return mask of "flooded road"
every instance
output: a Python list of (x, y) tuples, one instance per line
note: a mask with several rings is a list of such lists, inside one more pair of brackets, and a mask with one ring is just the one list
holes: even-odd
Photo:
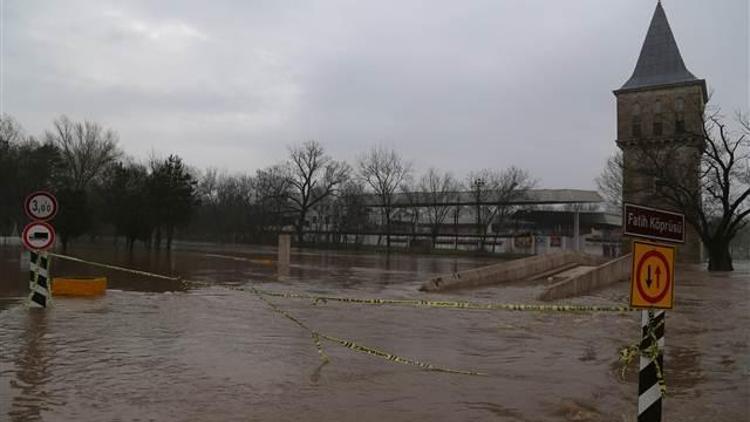
[[(621, 378), (617, 350), (640, 340), (640, 314), (560, 314), (527, 312), (475, 311), (336, 303), (312, 304), (310, 300), (268, 299), (317, 331), (444, 367), (484, 372), (482, 377), (434, 372), (386, 361), (327, 342), (322, 345), (332, 361), (323, 367), (310, 334), (274, 311), (251, 293), (231, 290), (225, 286), (255, 286), (267, 289), (354, 297), (415, 298), (532, 304), (544, 286), (516, 284), (447, 294), (423, 294), (416, 290), (426, 277), (497, 262), (487, 258), (363, 255), (317, 251), (293, 252), (290, 273), (279, 277), (267, 260), (274, 258), (274, 249), (186, 245), (169, 255), (115, 253), (105, 247), (72, 249), (70, 254), (78, 257), (214, 283), (208, 287), (191, 288), (183, 284), (94, 268), (54, 259), (52, 275), (106, 275), (111, 279), (108, 295), (93, 299), (55, 298), (55, 306), (44, 312), (23, 307), (27, 274), (19, 271), (19, 248), (0, 247), (0, 421), (68, 420), (77, 421), (224, 421), (271, 420), (275, 421), (386, 420), (411, 421), (635, 421), (637, 397), (635, 365)], [(696, 267), (678, 269), (675, 310), (667, 312), (665, 371), (668, 393), (664, 403), (665, 421), (747, 421), (750, 414), (750, 354), (747, 328), (750, 324), (750, 264), (739, 262), (733, 274), (710, 275)], [(624, 304), (627, 300), (627, 286), (622, 284), (568, 302), (586, 304)]]

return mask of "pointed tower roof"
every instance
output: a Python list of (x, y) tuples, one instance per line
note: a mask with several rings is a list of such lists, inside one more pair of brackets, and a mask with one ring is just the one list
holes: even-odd
[(704, 81), (697, 78), (687, 70), (670, 27), (665, 12), (659, 0), (655, 10), (633, 74), (623, 86), (618, 91), (685, 83), (697, 82), (705, 85)]

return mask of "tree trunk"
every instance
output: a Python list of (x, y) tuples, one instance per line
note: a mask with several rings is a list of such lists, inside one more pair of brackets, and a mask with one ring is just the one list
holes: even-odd
[(300, 216), (296, 229), (297, 229), (297, 238), (300, 245), (302, 245), (304, 240), (304, 226), (306, 215), (306, 211), (301, 211)]
[(170, 226), (169, 225), (166, 229), (166, 233), (167, 237), (166, 242), (166, 249), (171, 251), (171, 247), (173, 238), (174, 231), (174, 227)]
[(386, 211), (386, 247), (389, 252), (390, 250), (391, 244), (391, 240), (390, 236), (391, 232), (391, 226), (390, 211)]
[(161, 227), (157, 225), (156, 230), (154, 244), (155, 242), (155, 247), (158, 251), (161, 247), (161, 242), (162, 238), (161, 231)]
[(708, 271), (733, 271), (732, 257), (729, 248), (729, 242), (720, 241), (709, 244), (709, 260)]

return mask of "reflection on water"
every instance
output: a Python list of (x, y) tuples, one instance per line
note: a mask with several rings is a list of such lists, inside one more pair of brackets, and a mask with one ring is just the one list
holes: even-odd
[(55, 404), (54, 400), (46, 389), (46, 385), (50, 377), (50, 361), (51, 356), (50, 345), (44, 339), (48, 332), (47, 327), (48, 314), (41, 309), (29, 309), (25, 316), (21, 348), (15, 357), (15, 365), (18, 369), (10, 380), (10, 384), (15, 391), (8, 415), (12, 420), (16, 421), (40, 420), (41, 412), (48, 409)]
[[(364, 297), (409, 297), (530, 303), (544, 286), (516, 284), (441, 295), (417, 292), (420, 281), (430, 276), (488, 264), (490, 259), (343, 254), (309, 251), (293, 253), (289, 274), (279, 281), (275, 267), (263, 262), (274, 257), (273, 249), (184, 245), (180, 251), (129, 254), (104, 247), (73, 250), (71, 254), (89, 259), (216, 283), (215, 287), (187, 288), (183, 283), (151, 279), (53, 260), (54, 275), (108, 275), (111, 289), (106, 296), (90, 299), (57, 298), (54, 307), (45, 311), (27, 309), (21, 305), (27, 289), (26, 275), (18, 270), (18, 249), (0, 248), (0, 421), (61, 420), (90, 421), (113, 420), (362, 420), (634, 421), (637, 390), (633, 367), (624, 380), (619, 377), (618, 348), (638, 341), (640, 315), (515, 313), (367, 306), (272, 299), (277, 304), (319, 331), (447, 367), (483, 371), (486, 378), (429, 372), (376, 359), (327, 343), (322, 344), (331, 361), (323, 366), (308, 333), (271, 311), (253, 295), (225, 289), (221, 285), (253, 285), (281, 290), (305, 291)], [(679, 271), (676, 309), (667, 316), (665, 368), (669, 394), (665, 402), (665, 420), (748, 420), (748, 342), (750, 265), (741, 263), (732, 275), (712, 275), (690, 268)], [(615, 303), (627, 297), (627, 286), (616, 286), (576, 300), (580, 303)]]

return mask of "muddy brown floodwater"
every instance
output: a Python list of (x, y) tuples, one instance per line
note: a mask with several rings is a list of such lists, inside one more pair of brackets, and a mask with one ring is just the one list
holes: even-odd
[[(490, 302), (533, 303), (544, 285), (515, 284), (448, 294), (426, 294), (416, 291), (421, 280), (432, 275), (480, 266), (494, 261), (486, 259), (424, 256), (382, 256), (313, 251), (293, 252), (290, 274), (278, 280), (274, 269), (261, 260), (273, 257), (273, 249), (201, 245), (183, 245), (169, 255), (137, 253), (131, 257), (107, 247), (73, 249), (70, 255), (211, 282), (211, 287), (188, 288), (178, 283), (107, 271), (55, 259), (52, 264), (53, 275), (108, 275), (111, 287), (105, 296), (93, 299), (56, 299), (54, 307), (44, 311), (27, 309), (22, 303), (27, 287), (26, 274), (19, 271), (19, 248), (0, 247), (0, 421), (105, 421), (330, 421), (335, 420), (380, 421), (634, 421), (638, 397), (634, 364), (622, 379), (617, 350), (640, 340), (640, 313), (594, 314), (480, 311), (326, 303), (274, 298), (274, 303), (320, 332), (449, 368), (482, 371), (483, 377), (434, 372), (390, 362), (326, 342), (322, 343), (332, 362), (322, 367), (310, 334), (270, 309), (254, 295), (225, 287), (254, 285), (269, 289), (360, 297), (457, 299)], [(750, 321), (750, 263), (740, 262), (733, 274), (709, 274), (697, 267), (679, 268), (675, 310), (667, 312), (665, 372), (668, 394), (664, 402), (664, 421), (749, 421), (750, 355), (747, 344)], [(621, 304), (627, 301), (627, 286), (623, 284), (566, 302), (586, 304)]]

